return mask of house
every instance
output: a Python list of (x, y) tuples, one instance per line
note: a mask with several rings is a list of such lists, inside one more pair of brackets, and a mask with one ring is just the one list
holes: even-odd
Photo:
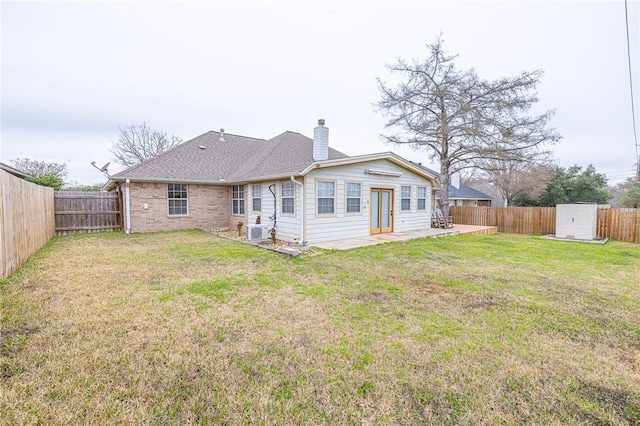
[(4, 170), (4, 171), (17, 177), (25, 180), (30, 178), (32, 177), (27, 174), (23, 173), (23, 172), (12, 167), (4, 163), (0, 163), (0, 170)]
[(252, 226), (260, 216), (262, 226), (276, 229), (277, 238), (288, 241), (306, 241), (313, 244), (377, 234), (429, 228), (432, 205), (432, 188), (439, 186), (435, 174), (391, 152), (354, 156), (348, 156), (328, 146), (329, 130), (320, 119), (312, 139), (295, 132), (287, 131), (268, 140), (210, 131), (183, 143), (159, 155), (110, 177), (107, 190), (122, 190), (126, 231), (133, 232), (228, 227), (235, 228), (238, 222)]
[(467, 182), (469, 186), (491, 197), (491, 206), (495, 206), (500, 207), (506, 206), (506, 202), (499, 190), (494, 184), (484, 179), (475, 179)]
[[(492, 197), (461, 182), (460, 175), (458, 172), (451, 175), (449, 187), (449, 206), (491, 206)], [(418, 163), (418, 165), (441, 180), (441, 174)], [(434, 195), (435, 199), (435, 205), (440, 206), (440, 201), (439, 188)]]

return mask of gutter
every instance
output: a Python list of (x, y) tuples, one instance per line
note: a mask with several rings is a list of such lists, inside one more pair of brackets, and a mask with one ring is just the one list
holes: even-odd
[(126, 217), (126, 228), (125, 230), (126, 234), (130, 234), (131, 228), (131, 224), (130, 203), (130, 179), (126, 179), (125, 188), (125, 195)]
[(300, 243), (299, 241), (300, 246), (304, 246), (304, 237), (305, 217), (304, 194), (304, 185), (300, 182), (295, 179), (294, 175), (290, 175), (290, 180), (295, 184), (299, 186), (301, 190), (300, 195), (302, 200), (301, 205), (301, 212), (300, 235)]

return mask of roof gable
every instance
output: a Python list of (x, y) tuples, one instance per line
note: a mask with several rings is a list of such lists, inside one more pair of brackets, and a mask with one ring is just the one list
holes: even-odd
[(336, 166), (350, 164), (355, 164), (383, 159), (387, 160), (430, 180), (434, 183), (438, 184), (438, 178), (436, 174), (429, 170), (401, 157), (393, 152), (385, 152), (381, 153), (369, 154), (364, 155), (348, 157), (336, 159), (331, 159), (314, 163), (301, 172), (304, 174), (315, 168), (333, 167)]

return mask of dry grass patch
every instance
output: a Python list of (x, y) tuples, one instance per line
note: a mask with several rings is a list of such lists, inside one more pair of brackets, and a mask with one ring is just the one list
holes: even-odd
[(0, 424), (546, 424), (638, 424), (640, 420), (640, 247), (616, 242), (601, 246), (572, 244), (511, 235), (425, 239), (292, 259), (200, 231), (128, 235), (112, 233), (56, 237), (0, 287), (1, 326), (0, 341)]

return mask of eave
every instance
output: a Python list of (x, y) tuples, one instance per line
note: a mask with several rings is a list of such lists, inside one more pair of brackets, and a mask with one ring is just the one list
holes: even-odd
[(348, 165), (361, 163), (369, 161), (384, 160), (388, 160), (425, 178), (431, 180), (435, 187), (440, 187), (440, 180), (434, 175), (428, 172), (422, 168), (403, 158), (392, 152), (384, 152), (382, 153), (369, 154), (344, 158), (314, 162), (298, 174), (302, 176), (307, 174), (315, 169)]

